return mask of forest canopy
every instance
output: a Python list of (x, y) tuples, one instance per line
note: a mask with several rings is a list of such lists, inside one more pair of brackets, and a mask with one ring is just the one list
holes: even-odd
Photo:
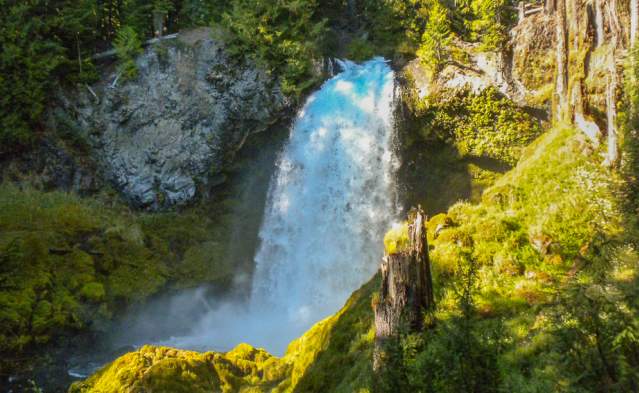
[[(143, 42), (159, 34), (166, 34), (197, 26), (219, 26), (230, 32), (228, 45), (234, 55), (254, 59), (280, 80), (284, 92), (292, 97), (297, 97), (318, 81), (313, 69), (314, 63), (327, 56), (342, 55), (353, 58), (371, 56), (373, 49), (390, 58), (399, 53), (409, 56), (419, 55), (424, 62), (436, 68), (445, 63), (449, 56), (447, 47), (453, 35), (480, 42), (488, 49), (498, 49), (505, 39), (505, 32), (513, 13), (510, 1), (468, 0), (457, 1), (439, 0), (371, 0), (352, 2), (344, 0), (234, 0), (28, 0), (24, 1), (0, 0), (3, 11), (0, 18), (0, 155), (14, 154), (30, 147), (44, 130), (43, 117), (56, 89), (62, 86), (94, 82), (97, 78), (93, 55), (115, 47), (121, 62), (121, 72), (130, 77), (136, 77), (134, 58)], [(340, 54), (338, 31), (352, 36), (350, 51)], [(158, 18), (162, 23), (162, 32), (156, 31)]]

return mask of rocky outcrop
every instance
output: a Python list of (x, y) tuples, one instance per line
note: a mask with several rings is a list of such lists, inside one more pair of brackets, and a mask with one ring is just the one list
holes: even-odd
[(464, 64), (453, 61), (447, 63), (443, 69), (434, 75), (422, 64), (419, 58), (413, 59), (403, 68), (404, 74), (410, 75), (419, 99), (431, 96), (440, 96), (447, 93), (467, 89), (476, 94), (492, 86), (497, 88), (504, 95), (511, 96), (511, 88), (502, 70), (503, 59), (499, 54), (478, 51), (479, 45), (456, 40), (455, 45), (469, 55)]
[(392, 337), (397, 335), (403, 331), (420, 331), (423, 326), (424, 313), (432, 309), (434, 305), (433, 288), (425, 224), (426, 218), (422, 210), (418, 209), (410, 213), (407, 237), (406, 241), (401, 242), (402, 246), (390, 254), (385, 256), (381, 265), (381, 273), (382, 279), (379, 297), (373, 304), (375, 319), (375, 345), (374, 368), (379, 370), (384, 360), (385, 341)]
[(76, 193), (84, 196), (93, 194), (100, 190), (104, 185), (99, 174), (99, 170), (92, 159), (76, 149), (66, 146), (63, 141), (55, 137), (45, 137), (33, 149), (14, 159), (0, 162), (0, 181), (8, 181), (18, 184), (27, 184), (42, 190), (59, 190)]
[(65, 109), (75, 117), (79, 127), (85, 131), (95, 157), (103, 168), (108, 180), (135, 206), (154, 210), (188, 203), (204, 190), (224, 181), (222, 171), (249, 135), (264, 130), (277, 119), (287, 105), (287, 101), (281, 92), (277, 81), (248, 61), (235, 59), (229, 55), (222, 41), (212, 38), (208, 28), (181, 33), (176, 39), (162, 41), (146, 49), (136, 62), (139, 76), (133, 80), (123, 82), (116, 69), (107, 74), (100, 83), (82, 90), (73, 100), (66, 100)]
[[(555, 120), (573, 123), (592, 139), (605, 137), (607, 145), (606, 163), (613, 164), (618, 160), (618, 134), (617, 104), (621, 96), (621, 80), (623, 60), (637, 30), (636, 22), (631, 18), (636, 6), (630, 2), (594, 0), (546, 0), (543, 12), (523, 19), (512, 32), (513, 52), (513, 75), (546, 75), (544, 83), (551, 88), (545, 91), (554, 91), (553, 96), (545, 98), (552, 99)], [(527, 51), (523, 51), (522, 42), (544, 43)], [(554, 81), (547, 78), (554, 74)], [(537, 64), (544, 65), (538, 69)]]
[(420, 98), (458, 90), (464, 88), (476, 92), (492, 86), (521, 106), (533, 108), (557, 121), (575, 124), (596, 144), (605, 139), (607, 147), (605, 163), (612, 165), (619, 160), (618, 105), (622, 95), (622, 82), (624, 60), (637, 35), (639, 15), (639, 6), (636, 0), (625, 2), (617, 0), (547, 0), (543, 7), (536, 7), (533, 12), (523, 13), (517, 25), (511, 29), (509, 42), (502, 53), (482, 53), (472, 44), (457, 41), (454, 45), (469, 54), (464, 64), (452, 62), (433, 78), (416, 59), (406, 67), (406, 71), (411, 75)]

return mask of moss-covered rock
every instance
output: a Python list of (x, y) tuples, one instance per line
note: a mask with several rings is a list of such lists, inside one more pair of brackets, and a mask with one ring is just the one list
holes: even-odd
[(336, 314), (318, 323), (301, 337), (293, 341), (282, 358), (274, 357), (263, 350), (242, 343), (231, 351), (223, 354), (214, 352), (200, 353), (163, 347), (144, 346), (137, 351), (122, 356), (86, 380), (74, 383), (69, 389), (69, 393), (162, 392), (170, 393), (183, 392), (195, 393), (200, 392), (339, 392), (370, 391), (372, 384), (372, 371), (371, 367), (373, 332), (370, 304), (373, 288), (380, 284), (376, 278), (353, 294), (343, 309)]
[(490, 158), (512, 165), (518, 161), (524, 148), (542, 132), (538, 122), (491, 86), (478, 93), (462, 89), (447, 90), (436, 96), (430, 96), (412, 103), (413, 115), (417, 118), (416, 123), (420, 125), (418, 135), (425, 140), (442, 140), (454, 146), (462, 157), (466, 156)]
[(224, 221), (209, 220), (209, 212), (196, 207), (182, 213), (180, 220), (172, 220), (174, 213), (156, 214), (132, 213), (121, 205), (109, 206), (95, 198), (83, 198), (63, 192), (46, 192), (4, 184), (0, 188), (0, 256), (0, 351), (4, 356), (0, 365), (13, 368), (19, 365), (13, 358), (34, 346), (47, 344), (59, 335), (89, 328), (97, 322), (107, 321), (130, 305), (144, 300), (167, 286), (184, 287), (205, 283), (225, 285), (234, 273), (227, 258), (223, 258), (224, 250), (217, 246), (229, 233), (220, 227)]

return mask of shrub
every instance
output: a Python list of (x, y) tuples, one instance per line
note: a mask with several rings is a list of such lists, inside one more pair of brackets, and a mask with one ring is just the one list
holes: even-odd
[(468, 155), (478, 157), (487, 157), (502, 161), (511, 165), (517, 162), (524, 148), (529, 144), (540, 134), (541, 130), (537, 121), (491, 87), (484, 90), (477, 95), (469, 91), (459, 91), (441, 100), (430, 99), (429, 103), (422, 103), (423, 107), (418, 107), (415, 112), (419, 122), (423, 124), (420, 134), (423, 139), (438, 138), (447, 141), (455, 145), (462, 156)]
[(119, 60), (119, 71), (124, 80), (132, 79), (136, 77), (138, 73), (137, 65), (135, 61), (137, 56), (142, 53), (141, 42), (135, 30), (129, 26), (124, 26), (118, 30), (117, 35), (113, 43), (115, 49)]
[(283, 92), (288, 95), (296, 97), (316, 82), (313, 72), (313, 61), (320, 57), (321, 40), (325, 32), (325, 20), (319, 19), (318, 12), (319, 5), (316, 0), (289, 0), (273, 3), (256, 0), (241, 0), (233, 3), (232, 8), (224, 15), (222, 24), (233, 33), (230, 50), (237, 56), (245, 57), (248, 53), (261, 65), (280, 78)]

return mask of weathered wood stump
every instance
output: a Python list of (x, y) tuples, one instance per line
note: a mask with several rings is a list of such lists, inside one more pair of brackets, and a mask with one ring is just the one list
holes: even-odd
[(418, 208), (409, 214), (408, 237), (408, 245), (395, 253), (385, 256), (381, 265), (382, 282), (378, 301), (374, 305), (376, 336), (375, 341), (374, 369), (379, 370), (384, 360), (384, 352), (385, 342), (390, 338), (399, 334), (401, 330), (418, 331), (422, 330), (424, 313), (434, 306), (433, 289), (425, 224), (426, 219), (422, 209)]

